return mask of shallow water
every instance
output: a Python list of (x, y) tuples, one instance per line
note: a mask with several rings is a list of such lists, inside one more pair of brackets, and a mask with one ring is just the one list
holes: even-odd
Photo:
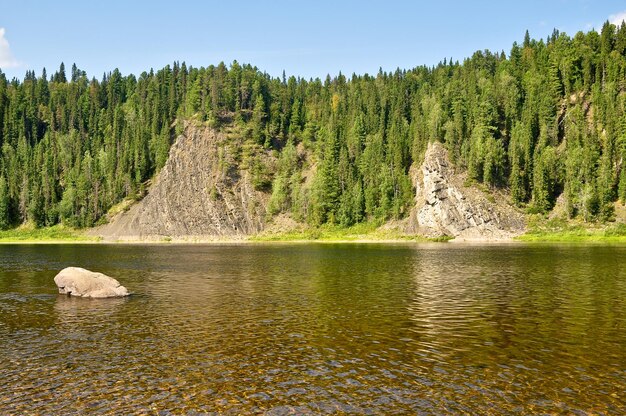
[[(305, 414), (309, 413), (420, 414), (470, 413), (475, 414), (537, 413), (626, 414), (626, 269), (626, 247), (613, 246), (435, 245), (278, 244), (274, 245), (179, 246), (171, 245), (0, 245), (0, 414), (168, 413), (174, 414), (227, 413)], [(56, 294), (53, 275), (68, 265), (77, 265), (115, 276), (135, 294), (129, 298), (101, 300), (78, 299)]]

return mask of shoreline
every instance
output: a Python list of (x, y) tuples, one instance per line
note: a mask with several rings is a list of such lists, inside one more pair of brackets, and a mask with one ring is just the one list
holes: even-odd
[(174, 240), (168, 241), (146, 240), (139, 239), (133, 240), (70, 240), (66, 239), (60, 240), (0, 240), (0, 246), (7, 245), (119, 245), (144, 245), (148, 246), (183, 245), (208, 245), (269, 245), (336, 244), (347, 245), (352, 244), (364, 245), (387, 244), (431, 246), (435, 245), (442, 246), (454, 246), (469, 245), (476, 246), (499, 245), (518, 245), (522, 246), (549, 245), (577, 245), (581, 244), (590, 245), (626, 245), (626, 238), (614, 239), (610, 238), (602, 239), (593, 238), (572, 240), (562, 239), (537, 239), (529, 240), (512, 238), (507, 240), (501, 239), (496, 240), (490, 239), (479, 240), (475, 239), (470, 240), (464, 239), (457, 240), (453, 239), (445, 242), (437, 241), (418, 241), (402, 239), (387, 239), (383, 240), (371, 239), (337, 240), (265, 240), (261, 241), (245, 239), (213, 240)]
[(405, 234), (395, 229), (381, 228), (375, 224), (362, 224), (346, 228), (335, 226), (325, 226), (318, 228), (262, 233), (251, 235), (219, 236), (203, 235), (194, 235), (174, 237), (168, 236), (133, 236), (105, 237), (97, 234), (96, 229), (73, 229), (59, 224), (51, 227), (37, 228), (28, 225), (0, 232), (0, 244), (111, 244), (122, 245), (126, 244), (155, 245), (171, 244), (182, 245), (232, 245), (265, 244), (308, 244), (312, 243), (325, 244), (432, 244), (450, 243), (456, 245), (523, 244), (527, 245), (540, 244), (626, 244), (626, 225), (622, 223), (600, 224), (549, 223), (533, 224), (523, 234), (494, 237), (462, 237), (452, 238), (447, 236), (431, 237), (414, 234)]
[(592, 235), (573, 238), (556, 234), (544, 235), (540, 237), (526, 234), (519, 236), (505, 239), (475, 238), (471, 239), (461, 238), (441, 240), (431, 239), (391, 238), (367, 238), (369, 237), (334, 239), (282, 239), (278, 238), (268, 239), (257, 239), (253, 236), (242, 238), (179, 238), (165, 239), (137, 238), (113, 239), (91, 238), (35, 239), (6, 239), (0, 238), (0, 245), (153, 245), (276, 245), (327, 244), (372, 244), (433, 245), (448, 246), (471, 245), (475, 246), (486, 245), (523, 245), (527, 246), (538, 245), (566, 244), (570, 245), (583, 244), (626, 244), (626, 236), (602, 236)]

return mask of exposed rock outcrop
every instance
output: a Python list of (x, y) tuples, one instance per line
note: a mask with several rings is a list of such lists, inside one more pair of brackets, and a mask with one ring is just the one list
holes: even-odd
[(129, 291), (115, 279), (103, 274), (76, 267), (69, 267), (62, 270), (55, 276), (54, 281), (58, 288), (60, 293), (79, 297), (98, 298), (120, 297), (129, 296)]
[[(253, 185), (250, 169), (240, 167), (243, 144), (211, 128), (188, 125), (172, 146), (166, 163), (157, 176), (146, 197), (128, 210), (111, 219), (109, 223), (90, 232), (106, 239), (130, 240), (141, 239), (160, 239), (167, 237), (178, 239), (236, 237), (257, 233), (263, 229), (268, 197), (267, 193), (256, 190)], [(256, 151), (254, 157), (264, 157), (263, 152)]]
[[(252, 176), (253, 168), (250, 161), (256, 158), (257, 164), (271, 168), (277, 161), (260, 147), (253, 148), (236, 134), (229, 138), (226, 133), (206, 127), (195, 127), (190, 122), (171, 148), (167, 162), (155, 179), (145, 198), (111, 219), (108, 224), (91, 230), (90, 234), (117, 240), (159, 240), (165, 238), (184, 240), (232, 239), (256, 234), (264, 230), (269, 195), (267, 191), (255, 189)], [(411, 170), (413, 183), (416, 190), (415, 205), (409, 216), (400, 226), (405, 232), (433, 237), (445, 235), (461, 239), (506, 239), (524, 232), (524, 215), (506, 202), (510, 199), (502, 192), (484, 191), (475, 186), (465, 186), (466, 174), (455, 172), (447, 156), (447, 152), (440, 143), (430, 143), (422, 165)]]
[(445, 235), (461, 239), (506, 239), (522, 233), (525, 227), (523, 215), (507, 203), (508, 198), (503, 195), (490, 195), (477, 188), (464, 186), (466, 176), (455, 172), (444, 147), (439, 142), (429, 143), (422, 165), (412, 172), (414, 185), (416, 190), (416, 203), (408, 220), (407, 231), (432, 237)]

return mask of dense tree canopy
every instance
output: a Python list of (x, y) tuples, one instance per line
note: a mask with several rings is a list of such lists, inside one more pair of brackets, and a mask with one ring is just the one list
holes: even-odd
[(610, 218), (615, 199), (626, 200), (626, 169), (622, 168), (626, 150), (626, 25), (616, 26), (607, 22), (600, 32), (579, 33), (572, 38), (556, 31), (544, 42), (525, 37), (522, 45), (514, 44), (509, 54), (479, 51), (462, 63), (445, 60), (436, 66), (369, 75), (308, 80), (292, 77), (273, 78), (249, 65), (232, 64), (195, 68), (176, 63), (154, 72), (123, 76), (117, 69), (98, 80), (88, 76), (74, 65), (68, 77), (63, 63), (54, 74), (27, 72), (23, 81), (9, 80), (0, 72), (0, 227), (4, 228), (28, 221), (41, 226), (63, 222), (76, 226), (93, 226), (112, 205), (127, 197), (141, 197), (147, 182), (166, 162), (170, 145), (184, 120), (194, 119), (219, 128), (233, 125), (257, 151), (274, 153), (278, 159), (276, 169), (269, 170), (257, 161), (248, 168), (269, 178), (258, 182), (271, 193), (270, 214), (285, 212), (316, 225), (328, 222), (348, 225), (370, 219), (402, 218), (407, 213), (413, 197), (409, 168), (420, 159), (429, 141), (442, 141), (458, 168), (466, 171), (471, 179), (489, 186), (508, 188), (513, 202), (536, 212), (550, 211), (559, 195), (564, 194), (569, 215), (589, 220)]

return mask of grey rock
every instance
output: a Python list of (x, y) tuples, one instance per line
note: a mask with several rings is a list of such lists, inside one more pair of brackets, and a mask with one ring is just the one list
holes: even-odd
[(54, 281), (58, 288), (60, 293), (79, 297), (98, 298), (120, 297), (129, 296), (129, 291), (115, 279), (103, 274), (76, 267), (69, 267), (62, 270), (55, 276)]
[[(257, 233), (263, 229), (269, 195), (254, 188), (251, 169), (240, 162), (240, 151), (244, 146), (242, 138), (228, 136), (223, 132), (189, 123), (171, 147), (167, 162), (155, 179), (146, 197), (128, 210), (110, 219), (108, 224), (94, 229), (89, 233), (106, 239), (121, 240), (173, 238), (184, 239), (207, 236), (235, 238)], [(257, 158), (269, 158), (269, 152), (259, 151)]]
[(508, 239), (523, 232), (525, 225), (523, 214), (507, 202), (510, 198), (504, 192), (497, 190), (482, 190), (474, 186), (465, 186), (466, 174), (456, 172), (449, 161), (446, 149), (438, 142), (429, 143), (423, 162), (417, 169), (412, 170), (413, 183), (416, 191), (415, 206), (410, 214), (406, 231), (433, 237), (444, 235), (467, 240), (495, 240)]

